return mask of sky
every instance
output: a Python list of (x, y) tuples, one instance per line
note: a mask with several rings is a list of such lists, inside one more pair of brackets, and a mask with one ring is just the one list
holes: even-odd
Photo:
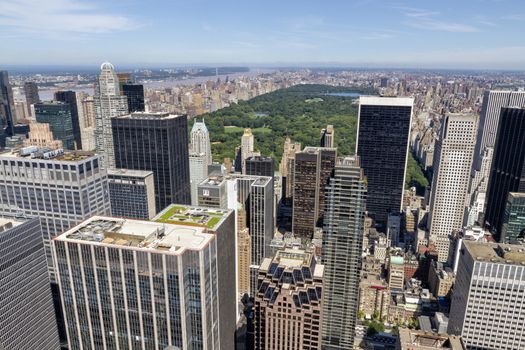
[(148, 66), (209, 65), (288, 66), (323, 66), (441, 68), (507, 69), (525, 69), (525, 0), (419, 0), (415, 1), (377, 0), (278, 0), (245, 0), (241, 1), (213, 0), (0, 0), (0, 65), (97, 65), (107, 60), (119, 67)]

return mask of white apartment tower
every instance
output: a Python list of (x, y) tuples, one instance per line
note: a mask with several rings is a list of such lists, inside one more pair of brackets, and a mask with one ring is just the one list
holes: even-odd
[(212, 164), (212, 158), (210, 138), (209, 132), (203, 119), (201, 122), (195, 120), (191, 132), (191, 148), (190, 153), (200, 154), (204, 154), (206, 159), (206, 165)]
[(438, 259), (443, 262), (448, 260), (449, 236), (453, 230), (461, 229), (463, 225), (464, 214), (468, 198), (468, 188), (473, 160), (477, 126), (478, 121), (477, 116), (464, 114), (449, 114), (444, 119), (438, 140), (436, 142), (433, 166), (434, 170), (430, 203), (430, 238), (435, 244), (438, 250)]
[(241, 138), (241, 155), (242, 173), (245, 174), (245, 165), (246, 159), (248, 159), (253, 154), (254, 150), (254, 136), (251, 129), (249, 128), (248, 128), (244, 130), (244, 133)]
[(123, 115), (128, 114), (128, 106), (127, 97), (120, 94), (119, 81), (113, 65), (108, 62), (101, 64), (101, 72), (95, 86), (95, 90), (94, 103), (96, 119), (95, 140), (97, 153), (103, 155), (103, 159), (104, 165), (108, 168), (115, 168), (115, 161), (112, 130), (111, 118)]

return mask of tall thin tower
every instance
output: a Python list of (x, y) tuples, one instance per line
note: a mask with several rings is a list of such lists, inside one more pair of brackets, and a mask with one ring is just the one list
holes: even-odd
[(323, 349), (353, 349), (358, 305), (358, 297), (361, 263), (361, 252), (366, 201), (366, 187), (365, 178), (361, 169), (358, 157), (345, 157), (337, 160), (333, 176), (327, 188), (324, 223), (323, 252), (323, 262), (325, 269), (323, 316), (322, 332), (323, 344)]
[(468, 191), (469, 177), (472, 167), (478, 119), (476, 115), (450, 114), (445, 119), (442, 125), (440, 135), (436, 142), (433, 165), (434, 171), (430, 204), (430, 238), (436, 245), (438, 252), (438, 260), (443, 262), (448, 260), (450, 243), (449, 236), (453, 230), (458, 230), (462, 228)]
[(212, 163), (212, 158), (210, 138), (209, 132), (207, 128), (203, 119), (200, 123), (195, 119), (191, 132), (191, 153), (198, 154), (204, 154), (208, 165)]
[(95, 133), (96, 149), (97, 153), (102, 154), (105, 166), (111, 168), (115, 168), (115, 162), (111, 118), (127, 114), (128, 108), (127, 97), (120, 94), (119, 80), (112, 64), (108, 62), (101, 64), (101, 72), (95, 87), (94, 103), (96, 119), (96, 128)]

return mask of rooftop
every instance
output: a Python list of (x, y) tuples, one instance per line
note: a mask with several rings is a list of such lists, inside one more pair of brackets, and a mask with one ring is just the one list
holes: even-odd
[(0, 233), (6, 230), (10, 229), (19, 225), (23, 223), (25, 221), (22, 219), (17, 219), (13, 217), (9, 216), (0, 216)]
[(497, 263), (515, 265), (525, 265), (525, 247), (522, 245), (505, 244), (495, 243), (484, 243), (472, 241), (467, 241), (463, 241), (464, 246), (474, 260)]
[(100, 245), (114, 245), (134, 248), (155, 250), (167, 252), (178, 255), (182, 253), (186, 250), (201, 250), (213, 239), (214, 235), (206, 233), (204, 228), (198, 227), (190, 227), (186, 225), (180, 225), (166, 224), (148, 221), (133, 220), (109, 217), (94, 216), (55, 238), (56, 240), (65, 241), (83, 241), (84, 243)]
[(414, 103), (414, 99), (409, 97), (394, 97), (372, 96), (360, 96), (359, 101), (359, 105), (368, 105), (391, 106), (408, 106), (412, 107)]
[(221, 222), (230, 214), (231, 210), (227, 210), (212, 208), (188, 206), (177, 204), (172, 204), (159, 213), (153, 220), (158, 223), (176, 224), (188, 226), (192, 226), (206, 228), (212, 230), (216, 230)]
[(404, 350), (434, 350), (438, 349), (445, 350), (465, 350), (466, 348), (460, 337), (443, 334), (406, 329), (407, 328), (399, 328), (399, 342), (401, 346), (397, 348)]
[(286, 249), (278, 251), (275, 256), (274, 261), (284, 266), (289, 267), (293, 267), (310, 266), (311, 259), (313, 258), (312, 254), (300, 249), (286, 248)]
[(116, 117), (114, 118), (123, 119), (174, 119), (182, 116), (183, 115), (169, 114), (171, 113), (161, 112), (135, 112), (133, 113)]
[(46, 148), (40, 148), (36, 146), (30, 146), (17, 149), (2, 151), (0, 151), (0, 157), (18, 158), (31, 159), (39, 159), (61, 161), (77, 161), (86, 159), (94, 156), (96, 154), (94, 152), (86, 151), (65, 151), (62, 149), (58, 149), (54, 150)]
[(141, 170), (125, 169), (109, 169), (107, 170), (108, 176), (114, 175), (112, 176), (121, 176), (134, 177), (143, 178), (154, 174), (153, 173), (152, 171)]

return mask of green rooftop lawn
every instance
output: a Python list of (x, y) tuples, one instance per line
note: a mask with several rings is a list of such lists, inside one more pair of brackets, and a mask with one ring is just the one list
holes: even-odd
[(214, 227), (222, 218), (223, 214), (205, 211), (202, 212), (210, 217), (206, 224), (202, 224), (198, 222), (205, 217), (205, 215), (199, 216), (194, 216), (186, 215), (182, 213), (178, 213), (179, 211), (184, 212), (186, 209), (186, 207), (178, 206), (173, 206), (163, 214), (161, 216), (157, 221), (172, 224), (183, 224), (191, 226), (198, 226), (202, 227), (205, 226), (210, 229)]

